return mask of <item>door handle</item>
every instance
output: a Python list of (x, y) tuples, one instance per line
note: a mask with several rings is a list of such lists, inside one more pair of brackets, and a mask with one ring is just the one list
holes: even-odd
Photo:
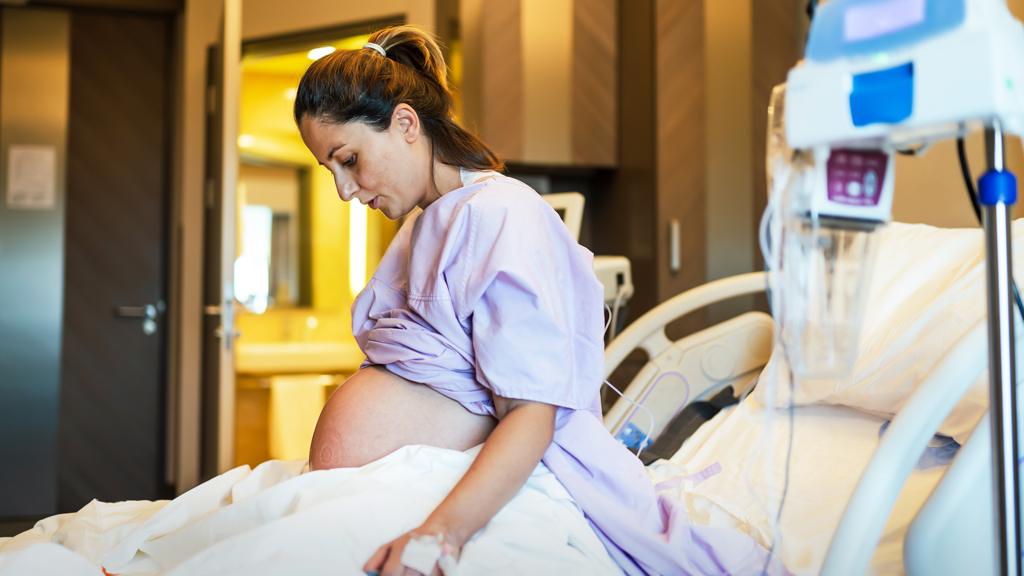
[(120, 318), (137, 318), (143, 320), (142, 325), (144, 334), (151, 335), (157, 331), (157, 318), (166, 310), (166, 306), (163, 301), (159, 301), (155, 304), (147, 304), (139, 306), (115, 306), (113, 309), (113, 316)]
[(114, 316), (122, 318), (143, 318), (155, 320), (157, 316), (157, 309), (155, 305), (149, 304), (142, 306), (118, 306), (114, 308)]

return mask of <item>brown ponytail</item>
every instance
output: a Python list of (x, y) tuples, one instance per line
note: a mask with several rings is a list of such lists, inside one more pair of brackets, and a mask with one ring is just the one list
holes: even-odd
[(316, 61), (307, 69), (300, 82), (295, 100), (294, 115), (297, 124), (306, 116), (336, 123), (360, 121), (382, 131), (389, 127), (393, 110), (399, 103), (406, 103), (416, 111), (438, 160), (448, 165), (478, 170), (504, 170), (504, 165), (486, 144), (457, 124), (453, 118), (453, 99), (447, 83), (447, 70), (442, 53), (435, 40), (422, 31), (410, 26), (397, 26), (376, 31), (368, 40), (384, 49), (386, 57), (369, 48), (333, 53)]

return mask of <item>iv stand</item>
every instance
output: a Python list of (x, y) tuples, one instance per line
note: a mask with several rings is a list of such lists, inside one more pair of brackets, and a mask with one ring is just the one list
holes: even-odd
[(1018, 450), (1014, 316), (1012, 292), (1011, 227), (1010, 211), (1016, 200), (1016, 179), (1005, 169), (1004, 134), (997, 120), (985, 129), (986, 155), (989, 169), (979, 181), (979, 201), (982, 207), (986, 254), (990, 398), (995, 515), (997, 542), (995, 551), (1002, 576), (1020, 575), (1021, 545), (1019, 529), (1020, 505), (1018, 497), (1019, 471), (1017, 460)]

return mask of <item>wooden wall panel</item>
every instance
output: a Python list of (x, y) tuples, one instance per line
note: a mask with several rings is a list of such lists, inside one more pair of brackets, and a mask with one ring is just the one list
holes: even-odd
[(480, 11), (481, 59), (481, 70), (480, 127), (481, 136), (502, 159), (518, 159), (522, 157), (524, 147), (523, 136), (523, 75), (521, 21), (521, 0), (504, 0), (487, 4), (486, 9)]
[[(656, 0), (656, 135), (657, 157), (656, 171), (657, 195), (657, 239), (660, 255), (657, 265), (658, 301), (662, 301), (682, 291), (705, 282), (706, 205), (705, 144), (705, 125), (704, 8), (702, 0)], [(676, 273), (669, 271), (669, 222), (675, 218), (681, 225), (681, 269)]]
[[(804, 10), (805, 0), (782, 0), (767, 2), (755, 0), (752, 5), (752, 35), (753, 77), (751, 106), (753, 111), (752, 161), (753, 179), (753, 225), (755, 229), (767, 202), (767, 191), (765, 162), (767, 129), (767, 110), (772, 89), (776, 85), (785, 81), (788, 72), (802, 55), (807, 20)], [(755, 235), (755, 269), (763, 268), (763, 260)]]
[(572, 160), (574, 164), (597, 166), (612, 166), (616, 164), (617, 148), (616, 136), (617, 114), (617, 82), (618, 52), (616, 23), (617, 13), (615, 0), (575, 0), (573, 15), (572, 80), (571, 86), (572, 140)]
[[(619, 0), (511, 0), (494, 3), (486, 0), (462, 0), (459, 8), (465, 72), (462, 85), (464, 125), (476, 131), (503, 158), (513, 163), (546, 166), (616, 167), (618, 158), (619, 42)], [(642, 41), (651, 42), (650, 35)]]
[(620, 61), (617, 90), (619, 103), (617, 118), (618, 163), (608, 190), (587, 200), (593, 220), (593, 250), (599, 254), (616, 254), (626, 256), (631, 262), (635, 291), (630, 303), (630, 317), (635, 318), (658, 303), (657, 285), (649, 279), (657, 278), (656, 205), (657, 186), (655, 176), (656, 159), (654, 93), (655, 73), (654, 0), (621, 0), (618, 18), (619, 57)]

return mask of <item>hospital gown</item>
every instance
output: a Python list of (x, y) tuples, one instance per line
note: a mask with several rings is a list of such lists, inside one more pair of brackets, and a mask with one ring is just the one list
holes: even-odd
[(463, 186), (446, 194), (408, 218), (389, 247), (371, 280), (352, 305), (353, 331), (370, 364), (379, 365), (408, 380), (426, 385), (477, 414), (495, 415), (492, 395), (557, 405), (555, 433), (542, 460), (574, 498), (619, 566), (628, 574), (682, 574), (761, 573), (767, 552), (747, 536), (731, 530), (691, 525), (683, 507), (657, 494), (640, 461), (606, 431), (601, 420), (599, 393), (603, 363), (603, 290), (592, 270), (592, 254), (574, 241), (557, 215), (536, 192), (519, 181), (494, 173), (463, 172)]

